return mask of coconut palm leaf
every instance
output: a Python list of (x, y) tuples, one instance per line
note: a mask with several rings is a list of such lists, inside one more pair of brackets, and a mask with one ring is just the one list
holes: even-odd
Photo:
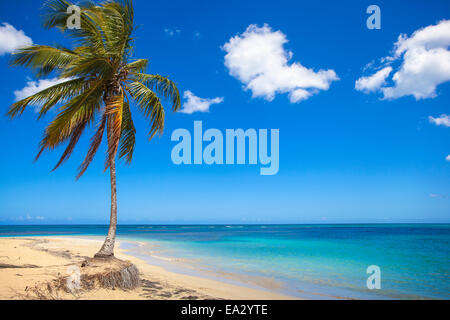
[(119, 152), (118, 156), (125, 159), (127, 163), (131, 163), (133, 155), (135, 144), (135, 136), (136, 130), (133, 123), (132, 116), (130, 108), (128, 101), (125, 101), (123, 109), (122, 130), (120, 138), (120, 143)]
[(160, 100), (155, 92), (151, 90), (146, 86), (139, 82), (135, 81), (135, 82), (130, 83), (127, 87), (130, 94), (142, 111), (145, 117), (150, 119), (151, 126), (149, 133), (149, 141), (154, 137), (156, 133), (162, 134), (164, 127), (164, 110)]

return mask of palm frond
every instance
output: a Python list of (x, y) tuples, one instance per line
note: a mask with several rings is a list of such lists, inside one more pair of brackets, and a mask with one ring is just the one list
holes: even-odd
[(100, 107), (101, 90), (98, 89), (99, 83), (93, 87), (86, 92), (70, 100), (65, 106), (61, 107), (61, 111), (47, 127), (44, 133), (44, 137), (41, 141), (41, 148), (35, 159), (36, 161), (45, 149), (52, 149), (68, 140), (75, 130), (85, 123), (88, 124), (93, 120), (96, 112)]
[(103, 57), (85, 57), (78, 59), (71, 64), (66, 67), (64, 71), (61, 72), (61, 77), (69, 77), (80, 76), (84, 77), (92, 75), (95, 75), (102, 78), (111, 78), (114, 74), (114, 68), (108, 59)]
[(125, 158), (126, 163), (131, 163), (134, 151), (135, 143), (135, 136), (136, 130), (133, 123), (132, 116), (129, 104), (129, 102), (124, 102), (123, 109), (123, 115), (122, 130), (120, 139), (119, 158)]
[(168, 78), (160, 75), (155, 74), (133, 73), (132, 77), (133, 76), (135, 80), (144, 84), (151, 90), (162, 96), (167, 99), (170, 99), (172, 103), (172, 111), (178, 111), (181, 106), (181, 101), (178, 89), (175, 83)]
[(139, 59), (129, 63), (126, 65), (126, 69), (131, 71), (133, 72), (137, 72), (139, 73), (145, 71), (148, 65), (148, 59)]
[(151, 90), (143, 84), (136, 81), (129, 84), (127, 88), (131, 96), (138, 105), (143, 112), (144, 116), (150, 119), (151, 126), (149, 134), (149, 139), (152, 139), (156, 133), (162, 134), (164, 127), (164, 118), (165, 114), (164, 109), (157, 95)]
[(7, 114), (11, 119), (22, 114), (28, 105), (42, 105), (39, 114), (39, 118), (43, 116), (48, 111), (59, 102), (63, 102), (84, 92), (89, 86), (89, 82), (82, 78), (76, 79), (68, 79), (68, 80), (52, 86), (19, 101), (13, 104), (8, 110)]
[(109, 167), (112, 161), (116, 156), (120, 139), (122, 127), (123, 112), (124, 100), (123, 91), (121, 91), (121, 94), (116, 96), (110, 97), (105, 102), (105, 113), (107, 117), (107, 133), (108, 143), (107, 158), (105, 164), (105, 170)]
[(99, 125), (96, 132), (92, 138), (91, 140), (90, 147), (86, 156), (84, 160), (80, 166), (78, 172), (76, 179), (78, 179), (82, 176), (89, 166), (93, 159), (97, 151), (100, 146), (103, 136), (106, 125), (106, 114), (103, 113), (100, 124)]
[[(133, 40), (131, 36), (133, 29), (134, 12), (132, 0), (120, 0), (116, 1), (106, 1), (103, 6), (106, 10), (110, 9), (114, 14), (107, 15), (108, 19), (111, 18), (112, 23), (110, 26), (110, 30), (117, 35), (115, 32), (119, 31), (121, 36), (117, 37), (116, 36), (117, 46), (121, 50), (118, 52), (120, 56), (126, 55), (131, 47), (131, 43)], [(120, 21), (115, 17), (120, 16)]]
[(88, 123), (88, 122), (85, 121), (77, 125), (77, 126), (72, 133), (71, 136), (69, 143), (61, 157), (58, 162), (52, 170), (53, 171), (57, 169), (60, 165), (70, 157), (85, 128)]
[(75, 52), (65, 48), (57, 48), (49, 46), (34, 45), (19, 49), (12, 54), (10, 65), (15, 66), (21, 66), (30, 67), (38, 70), (38, 77), (49, 74), (56, 69), (57, 70), (61, 70), (78, 58), (80, 56)]
[(68, 19), (67, 8), (74, 3), (64, 0), (47, 0), (43, 5), (43, 12), (42, 14), (43, 26), (48, 29), (56, 27), (62, 30), (67, 29), (67, 17)]

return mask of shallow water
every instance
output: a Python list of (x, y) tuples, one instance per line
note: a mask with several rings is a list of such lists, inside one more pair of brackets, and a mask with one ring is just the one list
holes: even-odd
[[(174, 260), (192, 268), (192, 272), (203, 272), (215, 277), (227, 278), (301, 297), (318, 299), (329, 298), (384, 299), (434, 299), (450, 299), (450, 224), (371, 224), (367, 225), (189, 225), (182, 226), (168, 225), (123, 225), (118, 228), (119, 238), (148, 242), (138, 253), (165, 263)], [(0, 236), (75, 235), (83, 236), (106, 235), (107, 226), (84, 225), (80, 226), (0, 226)], [(369, 290), (366, 286), (367, 275), (366, 270), (369, 265), (378, 265), (381, 270), (381, 289)]]

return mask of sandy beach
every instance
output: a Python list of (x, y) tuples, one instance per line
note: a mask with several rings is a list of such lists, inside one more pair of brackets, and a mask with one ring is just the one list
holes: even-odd
[(0, 299), (4, 300), (15, 299), (150, 299), (247, 299), (294, 299), (290, 297), (268, 291), (255, 289), (206, 278), (171, 272), (162, 267), (150, 264), (129, 254), (117, 242), (116, 257), (120, 259), (129, 261), (136, 265), (140, 272), (141, 287), (133, 290), (95, 288), (91, 290), (80, 290), (70, 293), (63, 290), (49, 290), (45, 287), (53, 280), (63, 277), (68, 274), (71, 266), (80, 265), (86, 258), (91, 257), (96, 253), (101, 244), (101, 240), (65, 237), (28, 237), (24, 238), (0, 238)]

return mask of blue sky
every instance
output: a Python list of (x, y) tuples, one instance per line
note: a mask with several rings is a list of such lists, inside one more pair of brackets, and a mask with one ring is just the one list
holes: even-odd
[[(136, 112), (134, 117), (138, 134), (136, 149), (132, 166), (121, 164), (117, 167), (119, 223), (264, 223), (355, 222), (450, 222), (450, 162), (445, 159), (450, 153), (450, 127), (445, 126), (450, 103), (448, 33), (443, 21), (450, 18), (450, 2), (443, 1), (376, 1), (381, 10), (381, 30), (368, 30), (366, 9), (372, 1), (181, 1), (159, 2), (135, 0), (136, 44), (135, 57), (150, 59), (148, 72), (168, 75), (177, 83), (182, 94), (187, 91), (203, 99), (223, 98), (222, 102), (210, 105), (208, 112), (167, 113), (164, 135), (147, 143), (147, 121)], [(40, 121), (36, 121), (36, 112), (31, 108), (21, 118), (11, 121), (2, 115), (0, 122), (2, 156), (0, 160), (0, 223), (107, 223), (109, 216), (109, 175), (102, 172), (104, 147), (83, 177), (75, 182), (76, 169), (85, 156), (90, 135), (83, 136), (71, 159), (57, 170), (50, 173), (63, 149), (44, 154), (38, 162), (33, 163), (43, 129), (54, 114)], [(280, 129), (280, 168), (277, 175), (261, 177), (258, 165), (174, 165), (170, 157), (174, 142), (170, 141), (171, 132), (180, 127), (192, 131), (194, 120), (202, 120), (204, 129), (216, 128), (224, 132), (228, 128)], [(0, 25), (6, 23), (38, 44), (62, 44), (70, 47), (70, 42), (55, 30), (44, 30), (39, 19), (41, 1), (25, 0), (19, 5), (13, 2), (0, 2)], [(34, 80), (32, 71), (22, 68), (9, 68), (9, 49), (0, 47), (0, 95), (3, 115), (15, 100), (15, 91), (21, 90)], [(246, 60), (240, 59), (239, 44), (253, 46), (252, 37), (259, 34), (274, 59), (255, 64), (262, 73), (246, 69), (248, 62), (264, 60), (258, 49)], [(430, 60), (429, 64), (412, 63), (415, 74), (405, 67), (416, 57)], [(283, 56), (270, 49), (279, 49), (292, 57), (283, 63)], [(391, 71), (386, 77), (370, 77), (380, 70)], [(355, 90), (355, 81), (367, 77), (360, 90)], [(427, 29), (415, 38), (413, 32), (434, 25), (435, 29)], [(227, 50), (225, 45), (234, 37), (238, 43)], [(302, 101), (293, 101), (296, 93), (307, 94)], [(402, 46), (395, 44), (402, 33), (406, 35)], [(318, 73), (320, 69), (333, 71), (335, 75)], [(431, 92), (422, 88), (431, 83)], [(275, 81), (273, 75), (286, 75)]]

